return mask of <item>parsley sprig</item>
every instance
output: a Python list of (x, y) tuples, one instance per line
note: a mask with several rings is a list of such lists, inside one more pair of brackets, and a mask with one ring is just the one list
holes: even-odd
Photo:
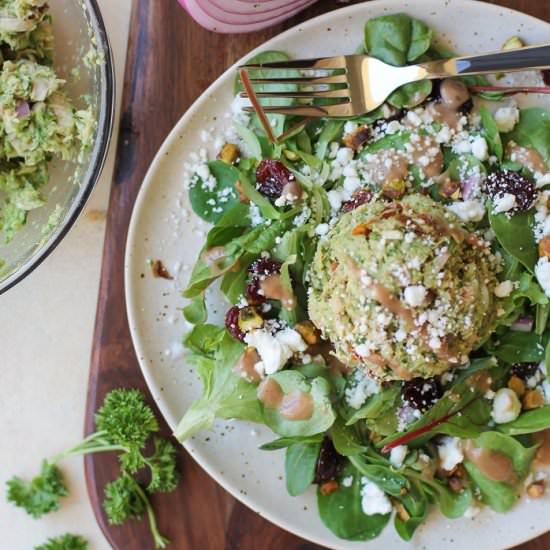
[[(120, 524), (131, 518), (139, 519), (147, 515), (156, 548), (164, 548), (169, 542), (159, 532), (148, 493), (169, 492), (175, 489), (179, 480), (179, 475), (176, 468), (176, 450), (170, 441), (153, 436), (160, 428), (152, 410), (145, 402), (142, 394), (137, 390), (119, 389), (110, 392), (95, 416), (97, 430), (75, 446), (43, 462), (40, 473), (29, 482), (16, 476), (7, 482), (7, 499), (28, 512), (33, 517), (38, 518), (47, 513), (59, 509), (60, 499), (69, 493), (57, 463), (70, 456), (80, 456), (92, 453), (117, 451), (121, 471), (120, 476), (105, 486), (104, 510), (110, 523)], [(149, 483), (144, 487), (133, 476), (143, 468), (149, 471)], [(153, 451), (149, 455), (143, 452), (151, 437), (153, 442)]]

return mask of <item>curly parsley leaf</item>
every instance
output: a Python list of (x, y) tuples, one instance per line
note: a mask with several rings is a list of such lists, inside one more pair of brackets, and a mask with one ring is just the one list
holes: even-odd
[(58, 537), (49, 538), (45, 543), (35, 547), (34, 550), (88, 550), (88, 542), (81, 536), (68, 533)]

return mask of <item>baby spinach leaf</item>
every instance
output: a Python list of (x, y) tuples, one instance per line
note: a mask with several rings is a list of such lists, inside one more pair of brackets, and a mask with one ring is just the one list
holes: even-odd
[(490, 111), (486, 107), (482, 106), (479, 110), (479, 112), (484, 130), (485, 137), (489, 146), (489, 149), (492, 154), (496, 156), (499, 161), (502, 161), (503, 153), (503, 147), (497, 125)]
[(225, 245), (232, 240), (242, 235), (246, 229), (250, 227), (250, 221), (248, 217), (249, 211), (249, 206), (239, 202), (228, 209), (210, 230), (207, 235), (206, 246), (208, 248), (215, 246)]
[(544, 359), (545, 347), (548, 340), (548, 335), (541, 336), (533, 332), (528, 332), (508, 331), (497, 339), (492, 350), (492, 354), (500, 360), (510, 364), (525, 362), (539, 362)]
[(388, 97), (387, 102), (394, 107), (399, 109), (404, 108), (411, 108), (416, 106), (423, 102), (429, 96), (432, 91), (432, 80), (423, 80), (421, 81), (408, 83), (402, 86), (395, 91)]
[(505, 512), (512, 508), (518, 498), (516, 491), (508, 484), (491, 480), (482, 474), (472, 462), (465, 460), (464, 465), (473, 482), (479, 489), (483, 502), (488, 505), (497, 512)]
[(312, 443), (296, 443), (289, 446), (286, 451), (285, 458), (285, 465), (286, 485), (288, 493), (292, 496), (296, 496), (301, 494), (306, 491), (313, 481), (315, 474), (316, 467), (321, 445), (320, 441)]
[(204, 323), (207, 319), (207, 311), (203, 294), (199, 294), (186, 306), (182, 310), (184, 317), (189, 323), (197, 325), (197, 324)]
[(364, 147), (360, 154), (362, 158), (369, 154), (375, 153), (381, 150), (394, 149), (400, 150), (405, 148), (405, 146), (410, 140), (410, 132), (405, 131), (393, 134), (388, 134)]
[(489, 431), (484, 433), (475, 439), (476, 446), (498, 452), (507, 455), (512, 461), (514, 470), (519, 477), (523, 478), (528, 474), (538, 446), (526, 448), (518, 441), (509, 435), (494, 431)]
[[(432, 30), (422, 22), (411, 18), (405, 14), (394, 14), (370, 19), (365, 26), (365, 47), (370, 55), (392, 65), (401, 66), (414, 61), (423, 55), (430, 47), (432, 39)], [(410, 108), (421, 103), (428, 97), (432, 89), (432, 83), (429, 79), (418, 82), (412, 82), (401, 87), (389, 96), (388, 103), (397, 108)]]
[(354, 425), (358, 420), (365, 419), (375, 419), (382, 416), (386, 413), (395, 409), (396, 403), (400, 395), (400, 384), (394, 383), (389, 387), (376, 394), (370, 396), (362, 407), (353, 413), (346, 423), (348, 425)]
[(361, 498), (361, 477), (354, 467), (347, 465), (340, 478), (353, 477), (351, 485), (347, 487), (340, 483), (338, 490), (325, 496), (318, 490), (317, 499), (319, 514), (325, 526), (329, 529), (338, 537), (346, 540), (359, 541), (374, 539), (381, 533), (389, 521), (391, 514), (365, 515), (362, 509)]
[(550, 111), (540, 107), (532, 107), (520, 110), (520, 117), (519, 121), (511, 132), (504, 136), (507, 141), (512, 140), (521, 146), (535, 148), (548, 163), (550, 159)]
[(337, 417), (331, 429), (332, 442), (336, 450), (340, 455), (349, 456), (363, 453), (368, 449), (362, 445), (360, 440), (353, 428), (345, 425), (343, 420), (341, 417)]
[(528, 434), (544, 430), (550, 428), (550, 405), (547, 405), (540, 408), (524, 412), (514, 421), (504, 424), (500, 424), (496, 426), (497, 431), (513, 436)]
[(402, 66), (415, 60), (426, 52), (430, 48), (432, 37), (432, 30), (420, 21), (413, 19), (404, 13), (377, 17), (367, 20), (364, 33), (365, 47), (369, 55), (377, 58), (391, 65)]
[(330, 401), (330, 386), (324, 378), (319, 377), (309, 381), (301, 373), (291, 370), (284, 370), (271, 375), (270, 378), (277, 382), (285, 394), (299, 391), (309, 395), (313, 403), (313, 414), (308, 420), (291, 420), (284, 418), (276, 408), (263, 407), (264, 422), (276, 433), (283, 436), (308, 436), (324, 432), (330, 428), (335, 419), (335, 414)]
[(217, 350), (223, 340), (225, 333), (225, 329), (216, 325), (210, 324), (201, 324), (194, 327), (189, 333), (185, 335), (183, 342), (184, 346), (193, 352), (207, 357), (214, 358)]
[(538, 335), (542, 335), (546, 329), (548, 322), (550, 314), (550, 306), (548, 302), (548, 298), (546, 296), (539, 287), (538, 290), (541, 294), (547, 300), (543, 303), (536, 303), (535, 327), (535, 331)]
[(235, 184), (239, 177), (239, 171), (234, 167), (220, 160), (217, 160), (208, 162), (208, 167), (212, 176), (216, 179), (216, 184), (212, 185), (206, 182), (197, 175), (189, 190), (189, 198), (193, 211), (204, 220), (211, 223), (216, 223), (222, 216), (222, 215), (239, 202), (238, 195), (235, 189)]
[(457, 437), (464, 438), (475, 438), (488, 429), (488, 424), (491, 420), (491, 413), (492, 407), (489, 401), (482, 399), (477, 399), (461, 410), (461, 413), (453, 416), (443, 423), (438, 426), (438, 432)]
[(473, 155), (471, 154), (463, 154), (454, 157), (449, 164), (448, 168), (451, 179), (458, 181), (463, 181), (474, 174), (478, 175), (481, 179), (486, 173), (486, 169), (482, 162)]
[[(223, 332), (213, 330), (212, 325), (198, 325), (192, 332), (193, 336), (186, 337), (186, 344), (188, 348), (191, 342), (195, 349), (207, 352), (207, 358), (212, 356), (212, 351), (215, 347), (214, 359), (211, 364), (212, 369), (201, 398), (194, 402), (180, 421), (174, 432), (175, 437), (182, 442), (199, 430), (210, 429), (216, 417), (229, 419), (233, 418), (257, 422), (262, 422), (262, 415), (256, 393), (256, 386), (233, 372), (233, 368), (244, 349), (243, 345), (230, 336), (224, 329), (217, 329)], [(198, 339), (206, 335), (210, 337), (204, 342)]]
[(536, 262), (538, 258), (538, 254), (533, 232), (534, 220), (534, 215), (532, 211), (519, 213), (509, 217), (504, 213), (496, 213), (489, 211), (489, 217), (490, 225), (494, 232), (499, 243), (506, 251), (520, 262), (532, 273)]
[(229, 301), (229, 302), (233, 304), (237, 303), (240, 297), (244, 294), (246, 287), (248, 277), (248, 273), (246, 267), (254, 257), (254, 255), (244, 255), (239, 263), (243, 268), (236, 271), (227, 271), (223, 277), (220, 288)]
[(270, 442), (264, 444), (259, 447), (262, 450), (270, 451), (277, 450), (288, 447), (297, 443), (305, 443), (303, 444), (312, 443), (321, 443), (323, 439), (324, 435), (322, 434), (317, 434), (312, 436), (303, 436), (285, 437), (281, 437)]

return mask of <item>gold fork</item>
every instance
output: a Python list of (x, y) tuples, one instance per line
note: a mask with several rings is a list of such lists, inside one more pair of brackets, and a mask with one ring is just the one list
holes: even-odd
[[(405, 84), (422, 80), (499, 72), (508, 72), (521, 70), (550, 68), (550, 43), (534, 46), (470, 56), (457, 57), (401, 67), (392, 66), (367, 55), (351, 55), (244, 65), (240, 69), (251, 70), (289, 70), (304, 71), (295, 77), (251, 78), (249, 83), (262, 86), (262, 91), (254, 92), (257, 99), (300, 99), (305, 101), (318, 99), (329, 100), (330, 104), (316, 105), (312, 103), (282, 106), (261, 106), (265, 112), (310, 117), (348, 117), (364, 114), (380, 106), (393, 91)], [(307, 90), (285, 91), (266, 91), (265, 86), (286, 85), (308, 86)], [(242, 92), (240, 97), (248, 97), (247, 92)], [(252, 107), (245, 107), (245, 111), (254, 111)]]

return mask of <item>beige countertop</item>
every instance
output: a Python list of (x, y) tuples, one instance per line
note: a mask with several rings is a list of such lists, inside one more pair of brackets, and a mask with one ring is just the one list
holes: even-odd
[[(79, 441), (82, 435), (89, 363), (98, 287), (109, 189), (113, 168), (116, 139), (115, 133), (103, 175), (85, 210), (67, 237), (44, 263), (19, 285), (0, 297), (0, 324), (2, 335), (2, 353), (0, 387), (0, 529), (2, 533), (1, 549), (10, 550), (30, 550), (50, 537), (70, 531), (88, 538), (90, 550), (101, 550), (109, 548), (96, 523), (86, 494), (82, 458), (67, 459), (62, 465), (69, 486), (70, 496), (63, 499), (61, 509), (36, 521), (5, 501), (5, 481), (14, 474), (29, 478), (38, 471), (42, 459), (61, 451)], [(117, 84), (117, 121), (121, 95), (131, 4), (131, 0), (99, 0), (114, 52)]]

